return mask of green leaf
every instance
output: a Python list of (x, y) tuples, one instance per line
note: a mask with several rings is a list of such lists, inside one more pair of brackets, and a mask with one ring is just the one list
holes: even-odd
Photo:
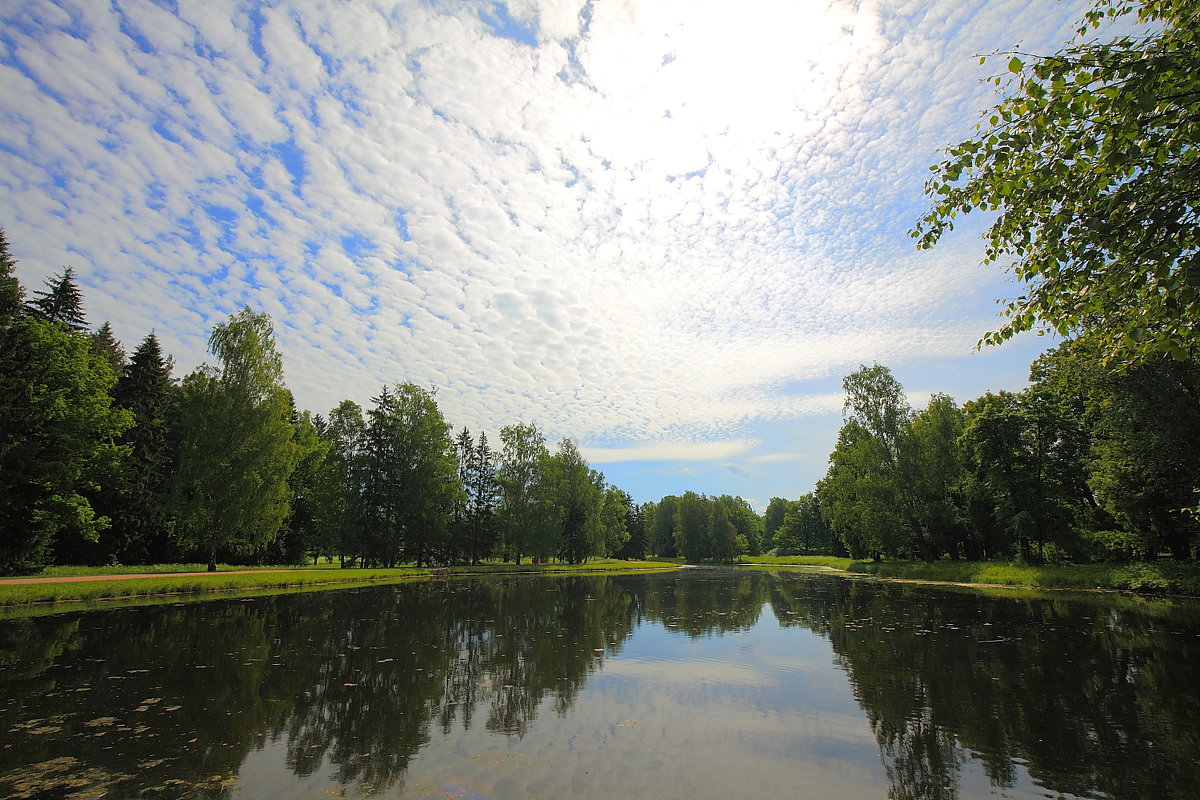
[(1023, 63), (1020, 58), (1015, 56), (1008, 62), (1008, 68), (1011, 73), (1019, 73), (1023, 67)]

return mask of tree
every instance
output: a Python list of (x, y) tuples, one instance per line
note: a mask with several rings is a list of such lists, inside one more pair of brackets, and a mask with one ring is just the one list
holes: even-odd
[(36, 319), (21, 319), (0, 330), (0, 445), (0, 572), (17, 573), (37, 571), (52, 559), (55, 543), (96, 542), (111, 520), (95, 511), (91, 498), (113, 479), (126, 452), (117, 439), (130, 423), (129, 414), (113, 407), (109, 391), (116, 378), (106, 364), (92, 355), (87, 337), (59, 325)]
[(4, 231), (0, 228), (0, 329), (7, 328), (13, 320), (21, 315), (24, 301), (24, 291), (19, 281), (15, 275), (15, 267), (17, 260), (10, 255), (9, 246)]
[(106, 320), (101, 327), (91, 334), (91, 342), (92, 352), (107, 363), (118, 378), (123, 375), (126, 364), (126, 352), (120, 341), (116, 339), (110, 323)]
[(760, 550), (762, 521), (747, 501), (740, 497), (735, 497), (728, 495), (721, 495), (715, 499), (715, 503), (721, 506), (726, 518), (734, 526), (737, 545), (737, 554), (744, 553), (751, 555), (760, 555)]
[(113, 392), (117, 405), (131, 413), (133, 424), (120, 441), (130, 449), (125, 477), (114, 514), (120, 518), (120, 524), (109, 537), (108, 551), (122, 564), (153, 563), (171, 554), (169, 535), (172, 520), (168, 492), (168, 478), (176, 466), (176, 449), (170, 433), (175, 419), (178, 389), (171, 377), (173, 361), (164, 355), (157, 337), (153, 332), (145, 337), (135, 350)]
[(495, 544), (496, 528), (495, 517), (498, 488), (494, 458), (488, 443), (486, 433), (481, 432), (477, 444), (464, 426), (456, 440), (459, 463), (459, 476), (464, 489), (464, 493), (457, 522), (458, 532), (456, 539), (457, 554), (475, 564), (490, 555)]
[(676, 558), (678, 551), (674, 531), (679, 498), (673, 495), (663, 496), (656, 506), (653, 516), (653, 526), (651, 530), (652, 551), (655, 555), (666, 558)]
[(761, 547), (764, 552), (768, 552), (775, 547), (774, 538), (778, 529), (782, 525), (788, 506), (788, 501), (782, 498), (774, 497), (770, 500), (764, 515), (762, 543)]
[(342, 567), (346, 566), (348, 556), (361, 554), (361, 522), (363, 515), (362, 476), (362, 459), (366, 432), (361, 407), (352, 401), (344, 400), (330, 412), (328, 421), (319, 432), (326, 446), (326, 453), (315, 481), (313, 510), (317, 535), (315, 548), (323, 554), (341, 556)]
[(445, 555), (451, 516), (462, 492), (451, 430), (438, 409), (433, 392), (408, 382), (390, 388), (385, 386), (369, 411), (363, 453), (363, 524), (367, 557), (374, 563), (393, 566), (403, 558), (424, 566)]
[(499, 487), (499, 502), (498, 511), (502, 549), (506, 560), (512, 557), (518, 564), (523, 554), (547, 558), (558, 551), (559, 513), (548, 485), (548, 471), (550, 459), (542, 432), (533, 424), (506, 425), (500, 432), (501, 450), (497, 467), (497, 480)]
[[(573, 441), (569, 439), (563, 439), (551, 460), (554, 485), (555, 504), (561, 512), (561, 531), (559, 539), (559, 555), (571, 564), (581, 563), (589, 557), (603, 554), (605, 545), (600, 513), (603, 502), (603, 475), (591, 469)], [(623, 529), (623, 520), (617, 520), (617, 524)], [(620, 538), (620, 532), (614, 532), (615, 537)]]
[(608, 556), (621, 557), (634, 536), (629, 524), (636, 516), (637, 507), (627, 493), (615, 486), (609, 485), (604, 488), (599, 516), (599, 523), (601, 531), (602, 555)]
[(885, 458), (883, 445), (858, 420), (850, 419), (841, 428), (826, 476), (818, 483), (817, 494), (823, 514), (831, 527), (853, 558), (907, 555), (909, 542), (892, 468)]
[(712, 554), (712, 514), (708, 498), (689, 491), (677, 500), (675, 514), (675, 529), (676, 550), (688, 563), (698, 563)]
[(783, 523), (776, 535), (778, 555), (833, 554), (833, 534), (822, 515), (819, 501), (815, 494), (810, 493), (789, 504)]
[[(922, 249), (934, 246), (959, 216), (977, 209), (999, 213), (986, 234), (985, 264), (1011, 259), (1011, 270), (1024, 285), (1024, 294), (1004, 305), (1005, 324), (997, 331), (985, 335), (981, 343), (998, 343), (1042, 323), (1064, 335), (1087, 330), (1100, 342), (1105, 355), (1137, 360), (1163, 351), (1179, 359), (1197, 355), (1200, 339), (1200, 206), (1196, 201), (1200, 138), (1200, 2), (1194, 0), (1094, 0), (1072, 43), (1053, 55), (1039, 58), (1006, 53), (1017, 85), (977, 128), (976, 135), (950, 148), (924, 189), (934, 204), (912, 231)], [(1105, 22), (1134, 14), (1147, 32), (1118, 36), (1107, 42), (1083, 39)]]
[(73, 268), (65, 266), (59, 278), (45, 280), (46, 289), (35, 292), (35, 297), (26, 306), (25, 311), (28, 316), (48, 322), (61, 323), (73, 331), (82, 332), (88, 329), (83, 309), (82, 294), (77, 285)]
[(214, 327), (209, 339), (209, 350), (220, 361), (220, 367), (203, 366), (184, 378), (180, 396), (180, 460), (174, 491), (180, 516), (177, 532), (183, 545), (196, 548), (207, 558), (209, 571), (215, 571), (217, 553), (225, 551), (248, 555), (264, 547), (278, 535), (289, 512), (288, 480), (297, 462), (291, 422), (292, 401), (283, 381), (282, 361), (275, 347), (270, 316), (245, 308)]
[(725, 563), (732, 563), (739, 551), (737, 530), (731, 522), (726, 512), (724, 504), (720, 502), (711, 502), (711, 519), (709, 525), (711, 541), (711, 555), (713, 559)]

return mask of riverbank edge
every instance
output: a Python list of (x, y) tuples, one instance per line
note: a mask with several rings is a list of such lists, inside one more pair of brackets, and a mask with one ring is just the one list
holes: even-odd
[(0, 619), (34, 615), (25, 612), (55, 613), (79, 609), (156, 604), (165, 598), (169, 602), (179, 602), (181, 598), (214, 599), (231, 596), (245, 597), (347, 588), (441, 578), (457, 578), (492, 575), (552, 576), (578, 574), (592, 575), (675, 570), (679, 565), (642, 561), (606, 561), (579, 565), (557, 564), (492, 564), (477, 566), (384, 569), (274, 568), (249, 571), (222, 571), (211, 573), (159, 573), (124, 577), (102, 574), (82, 580), (76, 575), (47, 580), (42, 576), (31, 576), (22, 582), (0, 585)]
[(1140, 562), (1105, 564), (1036, 566), (987, 562), (861, 561), (828, 557), (801, 557), (746, 558), (739, 566), (780, 567), (799, 567), (854, 576), (866, 576), (886, 580), (984, 588), (1015, 588), (1078, 591), (1113, 591), (1160, 597), (1200, 598), (1200, 564), (1169, 562)]

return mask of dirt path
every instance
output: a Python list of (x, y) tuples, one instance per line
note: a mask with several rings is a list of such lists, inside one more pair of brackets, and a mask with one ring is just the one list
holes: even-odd
[(276, 570), (225, 570), (217, 572), (148, 573), (128, 574), (98, 575), (68, 576), (31, 578), (12, 578), (0, 579), (0, 585), (81, 582), (108, 580), (125, 580), (145, 578), (164, 578), (215, 575), (229, 575), (240, 574), (294, 572), (299, 570), (278, 569)]

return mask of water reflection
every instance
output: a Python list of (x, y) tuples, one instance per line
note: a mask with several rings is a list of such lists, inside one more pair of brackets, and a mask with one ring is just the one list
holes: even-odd
[[(1025, 600), (805, 575), (722, 570), (691, 570), (673, 574), (457, 581), (26, 619), (0, 623), (0, 675), (5, 697), (0, 735), (0, 797), (224, 797), (266, 788), (266, 754), (285, 764), (293, 795), (366, 794), (449, 796), (466, 792), (472, 776), (454, 776), (488, 742), (526, 742), (542, 766), (513, 748), (486, 756), (522, 768), (487, 785), (491, 797), (628, 792), (680, 796), (752, 769), (758, 782), (720, 791), (748, 796), (828, 772), (843, 791), (900, 799), (968, 797), (990, 787), (1045, 790), (1084, 797), (1189, 796), (1200, 779), (1194, 756), (1200, 749), (1200, 694), (1190, 680), (1200, 652), (1196, 608), (1104, 599)], [(612, 766), (616, 745), (627, 748), (600, 791), (595, 768)], [(855, 748), (864, 735), (878, 745), (872, 757)], [(854, 762), (853, 775), (829, 766)]]

